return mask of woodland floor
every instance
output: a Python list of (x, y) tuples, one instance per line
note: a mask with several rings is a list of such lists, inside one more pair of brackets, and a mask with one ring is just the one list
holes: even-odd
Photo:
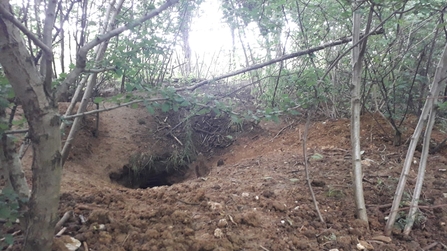
[[(157, 130), (156, 118), (150, 115), (143, 109), (122, 108), (101, 114), (98, 137), (93, 136), (91, 123), (82, 129), (64, 169), (60, 209), (60, 216), (72, 209), (76, 216), (65, 223), (67, 230), (63, 233), (86, 243), (90, 251), (95, 251), (204, 250), (267, 250), (274, 251), (297, 250), (355, 250), (359, 240), (367, 241), (377, 250), (420, 250), (436, 242), (440, 243), (429, 250), (447, 250), (447, 171), (447, 148), (430, 156), (421, 202), (421, 214), (426, 218), (414, 228), (409, 239), (402, 236), (397, 225), (390, 242), (384, 242), (382, 234), (405, 156), (407, 145), (396, 147), (391, 144), (392, 130), (381, 117), (368, 114), (362, 116), (362, 140), (365, 197), (370, 222), (369, 227), (355, 218), (351, 172), (349, 119), (313, 121), (310, 128), (307, 150), (310, 157), (309, 168), (313, 186), (325, 224), (319, 221), (306, 183), (303, 160), (302, 135), (306, 118), (284, 119), (281, 123), (261, 122), (258, 128), (247, 129), (240, 133), (232, 145), (224, 149), (216, 149), (211, 156), (203, 157), (201, 164), (193, 163), (191, 167), (204, 164), (204, 177), (198, 177), (194, 171), (188, 171), (182, 181), (173, 185), (142, 189), (130, 189), (113, 182), (109, 178), (110, 173), (119, 170), (128, 162), (131, 155), (139, 152), (175, 149), (175, 145), (165, 143), (153, 133)], [(412, 193), (418, 165), (414, 164), (409, 179), (407, 195)], [(412, 117), (404, 123), (407, 127), (403, 139), (408, 139), (417, 121)], [(434, 141), (440, 142), (447, 136), (436, 129), (433, 135)], [(60, 239), (56, 239), (55, 250), (63, 250)], [(30, 153), (26, 153), (25, 166), (30, 162)], [(85, 217), (87, 222), (81, 223), (79, 216)], [(94, 117), (86, 119), (92, 121)]]

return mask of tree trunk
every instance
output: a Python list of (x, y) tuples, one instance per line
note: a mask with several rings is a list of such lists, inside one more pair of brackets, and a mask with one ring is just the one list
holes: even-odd
[[(364, 198), (363, 189), (363, 182), (362, 184), (363, 176), (361, 163), (360, 134), (360, 111), (361, 107), (360, 103), (361, 75), (362, 65), (361, 67), (362, 56), (360, 52), (360, 45), (358, 45), (353, 48), (352, 55), (352, 70), (351, 97), (351, 134), (352, 154), (353, 174), (355, 194), (356, 212), (358, 218), (367, 222), (368, 220)], [(356, 44), (360, 38), (360, 25), (361, 21), (358, 6), (361, 5), (354, 1), (353, 6), (353, 44)]]
[[(19, 156), (17, 152), (11, 135), (3, 134), (1, 138), (0, 149), (0, 176), (3, 175), (6, 182), (6, 186), (10, 186), (18, 195), (22, 202), (23, 201), (28, 200), (30, 194), (29, 187), (26, 180), (24, 173), (21, 167)], [(6, 113), (4, 107), (0, 107), (0, 124), (8, 124), (6, 117)]]
[(20, 163), (19, 156), (16, 150), (13, 140), (8, 135), (4, 134), (2, 138), (2, 143), (0, 147), (1, 161), (0, 165), (5, 168), (4, 172), (6, 172), (6, 177), (9, 181), (13, 189), (18, 195), (21, 200), (28, 200), (30, 195), (30, 190)]
[(183, 7), (187, 9), (183, 10), (185, 11), (184, 15), (182, 19), (182, 23), (180, 27), (181, 36), (182, 40), (182, 47), (185, 59), (183, 70), (183, 75), (185, 76), (189, 76), (192, 72), (191, 49), (189, 39), (190, 23), (191, 25), (193, 10), (193, 6), (189, 4), (187, 4)]
[[(112, 30), (116, 17), (120, 11), (123, 4), (124, 0), (120, 0), (115, 7), (115, 1), (111, 2), (108, 9), (103, 22), (105, 24), (101, 31), (102, 34)], [(97, 81), (98, 73), (92, 73), (87, 79), (87, 83), (85, 91), (78, 110), (78, 114), (83, 113), (86, 109), (92, 95), (93, 90), (96, 85)], [(81, 123), (82, 117), (77, 117), (74, 121), (62, 151), (62, 164), (64, 164), (68, 156), (72, 146), (73, 141), (80, 127)], [(100, 45), (96, 48), (95, 55), (95, 65), (98, 65), (99, 63), (104, 57), (108, 45), (108, 41), (106, 41)], [(71, 105), (76, 103), (76, 100), (72, 100)]]
[[(439, 96), (440, 88), (440, 82), (445, 79), (447, 68), (447, 44), (445, 45), (443, 53), (436, 70), (435, 76), (423, 108), (417, 125), (414, 131), (409, 145), (399, 181), (395, 193), (391, 209), (385, 229), (385, 235), (391, 235), (392, 229), (396, 220), (406, 183), (411, 167), (413, 158), (417, 143), (431, 111), (433, 111), (434, 100)], [(422, 187), (422, 184), (423, 174), (419, 173), (418, 176), (418, 181), (417, 185)], [(414, 202), (413, 200), (413, 206), (418, 206)], [(419, 172), (425, 169), (421, 169), (421, 165), (420, 167)], [(422, 162), (427, 160), (421, 160)], [(409, 229), (405, 230), (409, 232)], [(419, 189), (418, 187), (414, 189)], [(415, 194), (416, 197), (418, 194)]]
[[(32, 194), (29, 202), (24, 224), (26, 225), (25, 240), (23, 251), (46, 251), (51, 250), (52, 241), (54, 233), (54, 226), (58, 219), (57, 211), (58, 207), (61, 175), (62, 168), (60, 151), (61, 145), (61, 137), (59, 129), (60, 120), (57, 107), (45, 93), (43, 80), (32, 60), (19, 31), (12, 23), (0, 17), (0, 49), (2, 53), (0, 61), (5, 73), (22, 105), (29, 127), (29, 135), (33, 150), (32, 170), (33, 174), (32, 183)], [(0, 8), (7, 10), (11, 9), (7, 0), (1, 0)]]

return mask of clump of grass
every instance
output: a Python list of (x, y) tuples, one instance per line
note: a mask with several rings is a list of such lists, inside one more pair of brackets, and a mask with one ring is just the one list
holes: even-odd
[(342, 190), (336, 189), (329, 187), (329, 189), (326, 193), (327, 198), (328, 197), (337, 198), (337, 199), (345, 197), (345, 195)]
[(145, 170), (149, 169), (149, 170), (154, 166), (155, 160), (153, 156), (145, 153), (137, 153), (133, 155), (132, 155), (129, 160), (129, 167), (136, 176)]

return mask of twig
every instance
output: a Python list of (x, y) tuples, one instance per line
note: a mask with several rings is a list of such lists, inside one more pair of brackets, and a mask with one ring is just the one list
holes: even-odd
[(183, 145), (183, 144), (174, 134), (170, 133), (168, 134), (171, 135), (182, 147)]
[[(18, 230), (14, 232), (10, 235), (12, 236), (15, 236), (19, 234), (21, 231), (22, 230)], [(1, 242), (5, 240), (5, 238), (1, 238), (0, 241)]]
[(271, 140), (271, 142), (280, 135), (283, 131), (291, 126), (295, 123), (295, 120), (293, 120), (292, 123), (291, 123), (288, 125), (282, 128)]
[(73, 214), (73, 211), (69, 210), (71, 211), (67, 211), (60, 220), (59, 220), (55, 226), (55, 228), (56, 230), (60, 228)]
[(439, 243), (435, 241), (435, 242), (421, 249), (424, 251), (429, 250), (432, 248), (433, 248), (439, 244)]
[(269, 250), (261, 245), (260, 244), (260, 248), (266, 251), (270, 251)]
[(89, 251), (88, 247), (87, 242), (83, 242), (84, 251)]
[(320, 220), (323, 223), (325, 223), (318, 206), (318, 203), (316, 199), (315, 194), (312, 187), (310, 178), (308, 165), (307, 150), (307, 143), (308, 133), (312, 112), (313, 111), (309, 111), (307, 117), (303, 138), (303, 152), (305, 168), (306, 179), (313, 201), (314, 205)]
[(122, 243), (123, 246), (127, 240), (129, 236), (129, 233), (128, 233)]
[(188, 205), (192, 205), (197, 206), (195, 205), (199, 205), (201, 204), (197, 203), (186, 202), (182, 200), (178, 199), (175, 199), (180, 202)]
[(68, 229), (65, 227), (61, 229), (56, 235), (56, 237), (59, 237), (63, 235), (63, 233)]
[(84, 216), (83, 215), (79, 215), (79, 216), (81, 223), (81, 224), (85, 224), (87, 222)]

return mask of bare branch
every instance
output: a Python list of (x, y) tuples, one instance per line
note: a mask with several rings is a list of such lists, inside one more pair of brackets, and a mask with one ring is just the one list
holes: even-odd
[[(212, 79), (202, 81), (193, 86), (178, 88), (174, 89), (177, 91), (194, 90), (202, 86), (210, 83), (216, 81), (230, 77), (234, 76), (250, 71), (254, 70), (259, 69), (272, 64), (304, 55), (308, 55), (320, 50), (330, 47), (347, 43), (352, 41), (352, 37), (345, 37), (338, 40), (329, 42), (315, 47), (289, 54), (287, 54), (269, 61), (262, 63), (252, 65), (248, 67), (219, 76)], [(376, 28), (377, 29), (367, 34), (366, 36), (373, 35), (383, 34), (384, 30)]]
[[(12, 23), (25, 35), (30, 39), (48, 55), (52, 56), (51, 57), (52, 59), (53, 55), (52, 50), (42, 41), (24, 26), (20, 21), (15, 18), (13, 14), (9, 11), (0, 6), (0, 15)], [(11, 7), (9, 4), (9, 8), (11, 9)]]
[(109, 71), (115, 70), (118, 69), (114, 66), (109, 66), (111, 67), (107, 67), (99, 69), (87, 69), (82, 72), (89, 73), (99, 73)]
[(66, 120), (84, 116), (112, 110), (122, 107), (127, 106), (134, 104), (145, 102), (150, 102), (163, 101), (168, 99), (166, 98), (153, 98), (155, 99), (150, 99), (136, 100), (121, 104), (116, 105), (116, 106), (100, 109), (90, 111), (81, 113), (78, 113), (74, 115), (65, 116), (61, 116), (61, 118)]
[(27, 133), (28, 131), (28, 129), (21, 129), (17, 130), (8, 130), (3, 133), (5, 134), (16, 134)]

